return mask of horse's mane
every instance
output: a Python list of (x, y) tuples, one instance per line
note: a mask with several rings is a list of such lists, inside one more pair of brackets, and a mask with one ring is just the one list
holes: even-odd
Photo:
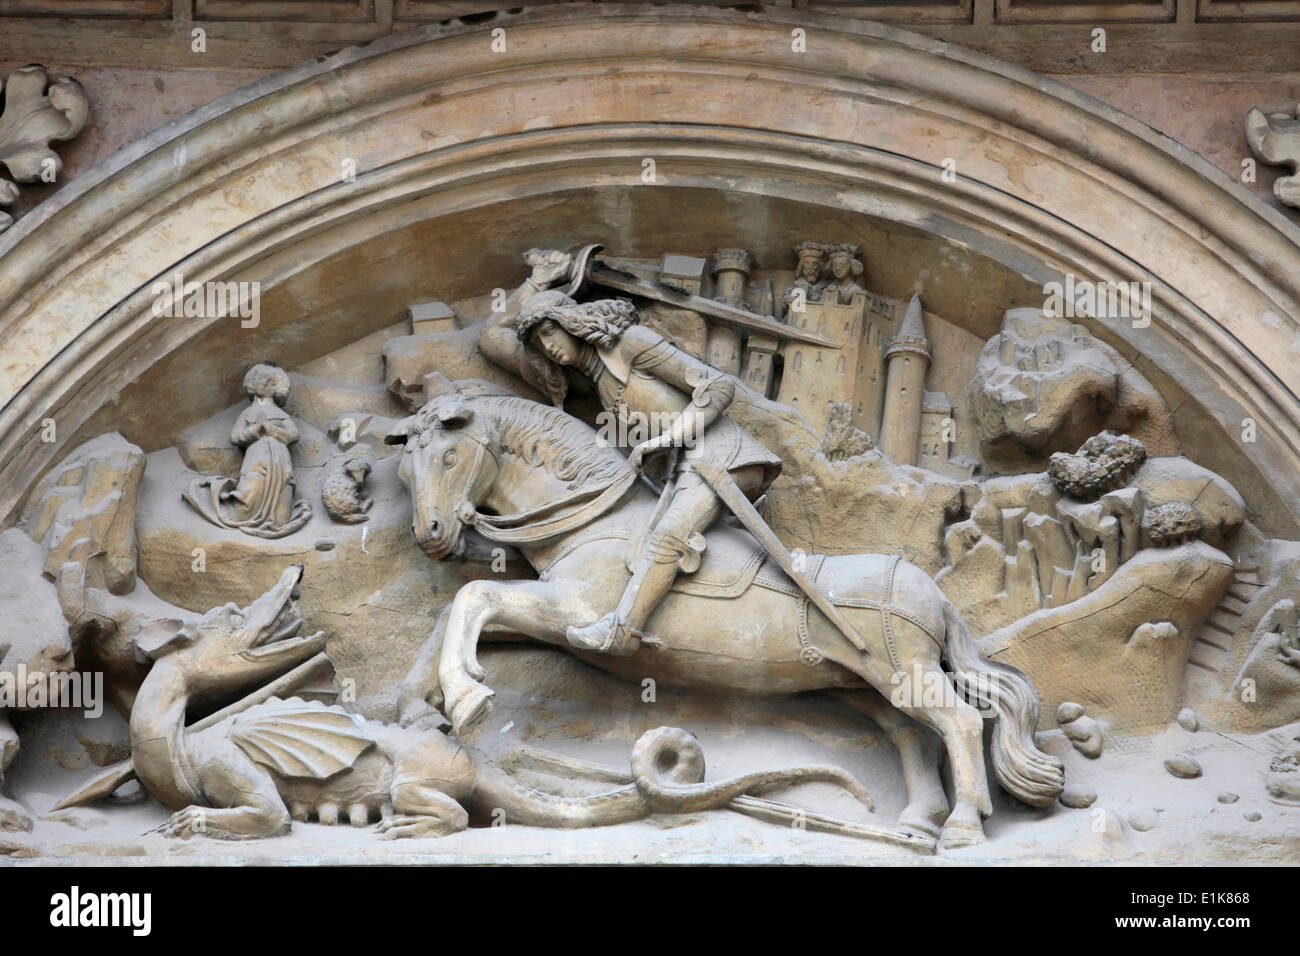
[[(487, 441), (499, 452), (517, 457), (531, 465), (542, 468), (574, 489), (595, 483), (608, 484), (627, 467), (626, 459), (611, 447), (601, 445), (593, 429), (561, 409), (511, 395), (459, 395), (483, 418)], [(436, 416), (420, 414), (418, 427), (422, 429), (438, 425)]]

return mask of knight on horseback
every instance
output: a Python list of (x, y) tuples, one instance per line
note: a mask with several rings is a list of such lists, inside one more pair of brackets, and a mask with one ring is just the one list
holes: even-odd
[(628, 464), (640, 471), (650, 457), (667, 452), (663, 494), (650, 528), (631, 549), (627, 560), (632, 576), (617, 608), (589, 626), (567, 628), (566, 639), (575, 648), (617, 655), (629, 655), (638, 650), (648, 618), (681, 572), (697, 569), (705, 546), (704, 531), (718, 518), (724, 503), (696, 468), (724, 469), (748, 500), (756, 501), (780, 472), (782, 461), (739, 427), (726, 413), (736, 391), (732, 378), (678, 348), (655, 331), (640, 324), (633, 304), (620, 298), (579, 303), (560, 289), (534, 293), (511, 321), (524, 350), (523, 358), (555, 406), (562, 406), (568, 389), (567, 369), (574, 369), (589, 380), (602, 407), (630, 434), (646, 436), (631, 451)]

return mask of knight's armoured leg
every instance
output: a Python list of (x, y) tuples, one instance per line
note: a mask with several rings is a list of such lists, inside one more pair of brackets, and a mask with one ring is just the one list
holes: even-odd
[(567, 642), (578, 648), (619, 655), (631, 654), (638, 649), (642, 630), (651, 613), (668, 591), (680, 569), (695, 570), (704, 544), (698, 535), (718, 517), (721, 506), (715, 494), (691, 471), (685, 470), (679, 475), (677, 492), (659, 524), (650, 534), (617, 609), (588, 627), (567, 629)]

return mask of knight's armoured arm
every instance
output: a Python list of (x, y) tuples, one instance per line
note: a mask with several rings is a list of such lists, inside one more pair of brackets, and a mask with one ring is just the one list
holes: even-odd
[(646, 345), (633, 359), (632, 368), (656, 377), (691, 395), (691, 400), (670, 426), (657, 437), (642, 446), (642, 455), (662, 449), (687, 445), (725, 412), (735, 396), (735, 383), (731, 377), (674, 346), (657, 333), (641, 326), (632, 326), (625, 335), (631, 345)]
[(533, 269), (532, 274), (504, 298), (499, 311), (494, 311), (485, 322), (479, 340), (479, 349), (489, 360), (522, 378), (545, 395), (547, 390), (525, 358), (525, 351), (511, 327), (511, 323), (532, 296), (549, 288), (561, 276), (571, 260), (568, 254), (531, 250), (527, 260)]

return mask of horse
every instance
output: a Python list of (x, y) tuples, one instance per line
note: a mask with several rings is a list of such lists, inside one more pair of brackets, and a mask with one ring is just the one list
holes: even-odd
[[(897, 827), (954, 849), (983, 841), (983, 819), (992, 813), (983, 749), (983, 716), (968, 697), (996, 719), (991, 762), (1001, 787), (1028, 805), (1047, 806), (1063, 791), (1064, 765), (1033, 742), (1041, 701), (1028, 677), (1011, 667), (984, 659), (954, 606), (925, 572), (895, 556), (868, 553), (804, 557), (811, 575), (849, 619), (868, 650), (855, 647), (769, 559), (750, 534), (719, 521), (707, 532), (700, 569), (688, 564), (644, 628), (651, 638), (629, 657), (582, 652), (566, 644), (566, 626), (591, 624), (616, 605), (630, 577), (628, 555), (650, 523), (657, 500), (622, 455), (584, 422), (555, 407), (461, 382), (393, 426), (385, 441), (405, 446), (396, 472), (412, 496), (413, 536), (430, 559), (458, 558), (466, 550), (467, 530), (518, 550), (539, 575), (535, 580), (476, 580), (464, 584), (442, 614), (400, 689), (403, 724), (443, 709), (458, 737), (472, 731), (487, 714), (492, 696), (477, 658), (477, 642), (486, 628), (517, 633), (557, 646), (617, 676), (718, 694), (788, 694), (831, 688), (878, 723), (899, 750), (909, 796)], [(932, 729), (947, 749), (955, 797), (951, 810), (943, 788), (935, 738), (922, 728)]]

